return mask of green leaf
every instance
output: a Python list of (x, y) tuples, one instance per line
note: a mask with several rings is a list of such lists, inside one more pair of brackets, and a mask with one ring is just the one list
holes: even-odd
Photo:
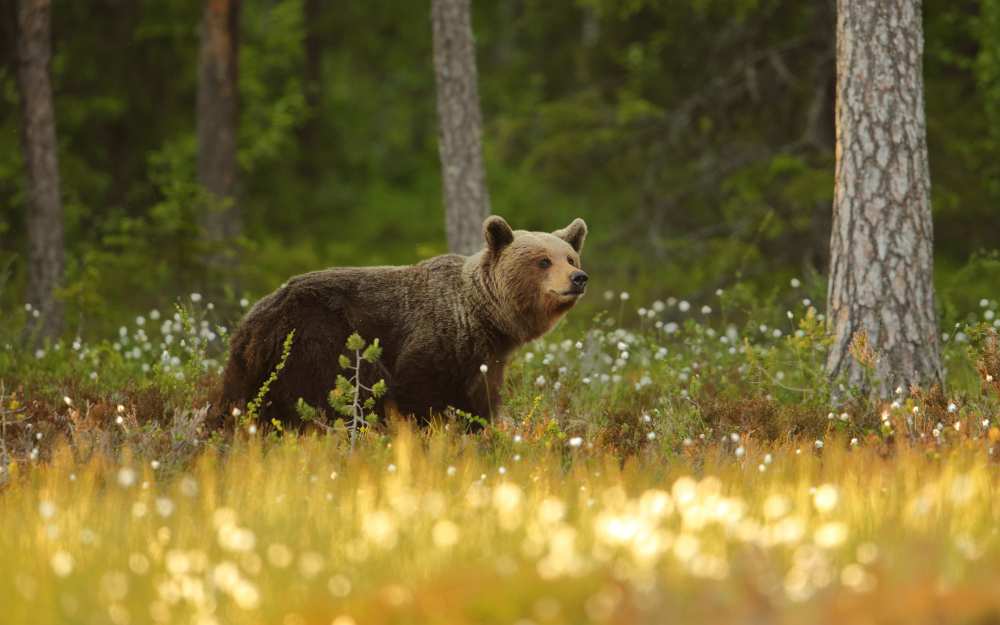
[(346, 341), (346, 345), (347, 349), (354, 351), (362, 350), (365, 346), (365, 342), (363, 338), (357, 333), (353, 333)]

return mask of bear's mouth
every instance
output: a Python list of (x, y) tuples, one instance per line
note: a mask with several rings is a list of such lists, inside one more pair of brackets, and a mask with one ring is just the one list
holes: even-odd
[(562, 292), (551, 290), (551, 292), (559, 297), (564, 299), (568, 301), (574, 301), (585, 293), (585, 289), (574, 287)]

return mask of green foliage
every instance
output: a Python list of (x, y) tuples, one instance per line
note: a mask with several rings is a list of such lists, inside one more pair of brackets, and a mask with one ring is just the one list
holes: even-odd
[[(195, 109), (201, 4), (143, 0), (96, 14), (85, 4), (61, 0), (55, 4), (53, 76), (67, 240), (67, 277), (60, 295), (68, 305), (69, 332), (100, 337), (171, 295), (195, 289), (219, 294), (218, 306), (233, 318), (240, 297), (268, 292), (290, 275), (324, 266), (408, 263), (445, 251), (428, 5), (377, 0), (343, 6), (324, 3), (309, 17), (303, 0), (244, 0), (240, 36), (240, 197), (244, 236), (221, 250), (209, 249), (198, 221), (212, 207), (196, 179)], [(628, 288), (634, 295), (703, 297), (739, 282), (767, 302), (775, 284), (824, 274), (826, 267), (833, 178), (834, 17), (830, 3), (753, 0), (529, 2), (476, 3), (474, 13), (489, 189), (494, 208), (520, 227), (552, 229), (582, 215), (592, 227), (584, 260), (596, 290)], [(1000, 244), (994, 209), (1000, 202), (1000, 4), (994, 0), (965, 4), (933, 0), (925, 2), (925, 83), (939, 284), (946, 319), (984, 295), (969, 277)], [(23, 305), (27, 267), (26, 192), (11, 23), (4, 22), (0, 48), (0, 267), (11, 269), (0, 298), (5, 318)], [(207, 252), (224, 253), (241, 261), (221, 270), (205, 267)]]
[[(281, 357), (274, 369), (262, 385), (254, 399), (248, 403), (246, 413), (246, 421), (253, 422), (257, 417), (266, 399), (266, 395), (270, 387), (277, 379), (280, 373), (284, 368), (291, 351), (295, 330), (293, 329), (286, 336), (283, 342)], [(276, 421), (272, 419), (272, 423), (280, 431), (282, 426)]]
[(344, 345), (349, 352), (353, 352), (350, 356), (342, 354), (339, 358), (340, 368), (350, 375), (338, 374), (335, 387), (329, 394), (329, 404), (339, 414), (350, 419), (346, 426), (350, 434), (351, 448), (353, 449), (359, 434), (365, 431), (378, 420), (375, 411), (377, 401), (385, 396), (388, 389), (385, 381), (380, 379), (369, 387), (362, 379), (362, 363), (377, 364), (383, 352), (376, 337), (369, 345), (356, 331), (350, 335)]

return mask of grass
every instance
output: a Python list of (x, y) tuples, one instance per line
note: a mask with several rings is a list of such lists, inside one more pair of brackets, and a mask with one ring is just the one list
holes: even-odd
[(744, 314), (725, 296), (702, 307), (667, 301), (634, 311), (621, 298), (586, 326), (569, 326), (523, 350), (509, 371), (504, 414), (482, 432), (468, 433), (456, 419), (417, 430), (402, 421), (364, 430), (354, 451), (343, 429), (280, 434), (265, 424), (213, 426), (207, 418), (227, 334), (208, 306), (187, 306), (152, 323), (149, 316), (105, 342), (75, 341), (30, 353), (12, 341), (0, 355), (0, 604), (9, 623), (267, 623), (296, 624), (485, 623), (511, 624), (704, 622), (833, 623), (992, 623), (1000, 620), (1000, 486), (996, 459), (1000, 452), (1000, 356), (993, 324), (995, 301), (947, 328), (948, 389), (901, 389), (890, 403), (847, 394), (835, 406), (821, 370), (826, 346), (822, 320), (809, 301), (792, 310)]

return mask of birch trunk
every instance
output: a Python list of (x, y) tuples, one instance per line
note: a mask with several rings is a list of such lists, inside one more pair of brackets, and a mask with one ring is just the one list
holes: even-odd
[(475, 51), (471, 26), (470, 0), (432, 0), (432, 16), (439, 130), (439, 148), (442, 171), (447, 235), (449, 250), (456, 253), (469, 254), (476, 252), (483, 246), (482, 224), (491, 211), (486, 187), (481, 144), (481, 115), (478, 91)]
[(850, 353), (853, 337), (863, 332), (873, 353), (876, 377), (871, 393), (886, 398), (899, 385), (935, 383), (942, 381), (933, 279), (933, 237), (922, 74), (923, 34), (921, 0), (838, 0), (837, 34), (836, 173), (828, 303), (828, 315), (834, 340), (826, 366), (831, 377), (845, 374), (850, 383), (864, 387), (863, 368)]

